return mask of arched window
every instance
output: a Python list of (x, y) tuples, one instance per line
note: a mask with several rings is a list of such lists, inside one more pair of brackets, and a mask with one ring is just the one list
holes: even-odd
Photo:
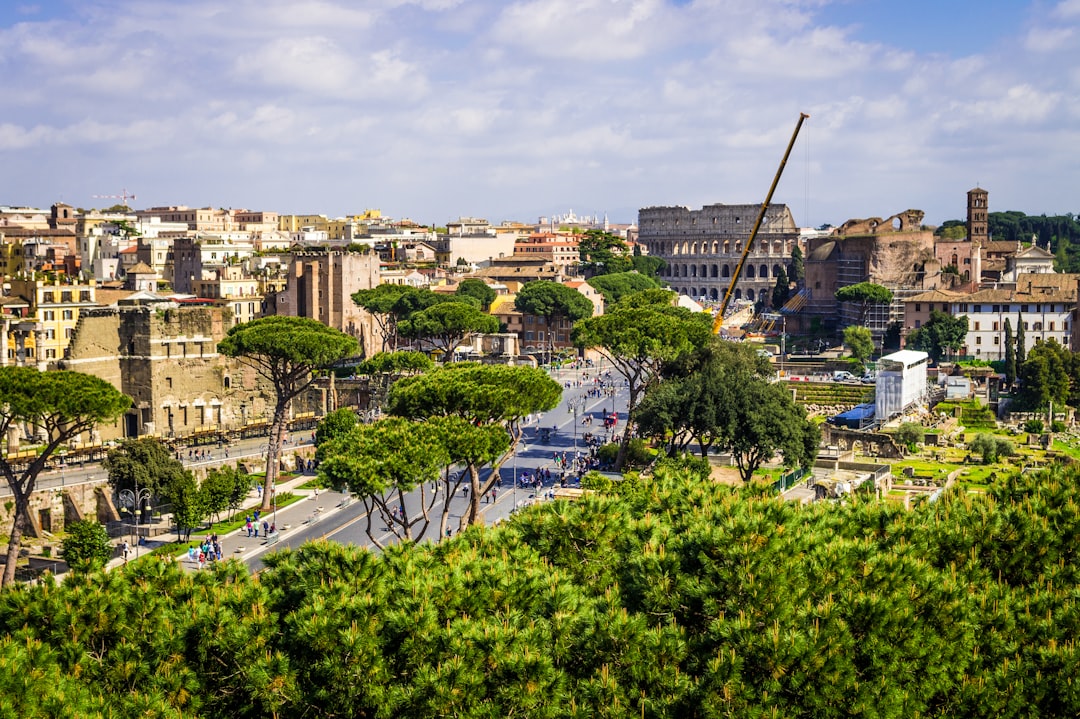
[(721, 271), (721, 277), (726, 278), (730, 278), (730, 268), (728, 264), (723, 264)]
[(700, 277), (704, 278), (709, 276), (708, 275), (708, 270), (707, 265), (703, 264), (700, 267)]
[(754, 290), (750, 289), (748, 289), (746, 295), (747, 299), (751, 301), (755, 300), (754, 299)]
[(734, 295), (734, 299), (737, 300), (742, 299), (742, 290), (738, 288), (736, 288)]
[(712, 254), (717, 254), (719, 250), (719, 242), (714, 240), (712, 244)]
[(712, 288), (710, 291), (710, 298), (714, 301), (715, 301), (719, 299), (718, 295), (718, 291), (717, 288)]
[(781, 269), (781, 265), (777, 264), (773, 266), (773, 277), (779, 277), (780, 275)]
[(710, 278), (718, 278), (718, 265), (714, 264), (710, 268)]
[(679, 266), (677, 265), (673, 265), (672, 267), (674, 275), (676, 278), (680, 277), (680, 273)]
[(956, 253), (953, 253), (951, 257), (951, 264), (954, 266), (959, 267), (958, 256)]
[(231, 379), (230, 377), (226, 375), (223, 379), (223, 385), (225, 389), (230, 389), (231, 387)]
[(746, 275), (747, 279), (755, 279), (755, 269), (753, 265), (746, 265)]
[(723, 243), (723, 250), (722, 250), (724, 254), (729, 254), (730, 252), (730, 242), (725, 240)]
[(769, 273), (767, 265), (761, 264), (759, 271), (759, 278), (765, 279), (769, 277)]
[(697, 265), (691, 265), (690, 268), (690, 276), (693, 277), (697, 277)]

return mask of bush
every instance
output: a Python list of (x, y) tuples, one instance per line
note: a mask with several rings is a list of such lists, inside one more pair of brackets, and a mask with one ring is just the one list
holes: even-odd
[(105, 566), (111, 558), (113, 550), (105, 527), (96, 521), (81, 520), (67, 526), (67, 535), (62, 544), (62, 556), (73, 572), (92, 572)]
[(617, 458), (619, 447), (619, 443), (608, 443), (598, 448), (597, 452), (597, 456), (601, 463), (608, 464), (613, 464)]
[(1023, 426), (1025, 432), (1032, 434), (1042, 434), (1045, 426), (1043, 421), (1039, 419), (1030, 419), (1025, 422)]
[(913, 422), (902, 423), (896, 433), (896, 441), (907, 448), (910, 451), (914, 451), (919, 443), (924, 442), (925, 431), (921, 424)]
[(1014, 456), (1016, 452), (1014, 443), (1008, 439), (987, 434), (978, 434), (970, 445), (971, 451), (981, 456), (983, 464), (992, 464), (1002, 457)]
[(604, 475), (596, 471), (590, 471), (583, 476), (580, 485), (583, 489), (593, 490), (602, 493), (610, 493), (613, 487), (613, 483), (611, 479)]
[(1051, 425), (1051, 431), (1055, 433), (1062, 433), (1066, 431), (1067, 427), (1064, 421), (1058, 420), (1054, 420)]
[(653, 452), (648, 446), (645, 440), (638, 437), (630, 439), (625, 457), (625, 467), (631, 467), (644, 468), (650, 463), (653, 457)]
[(656, 473), (666, 470), (673, 472), (688, 472), (693, 476), (703, 481), (708, 480), (711, 476), (711, 466), (709, 461), (705, 458), (688, 453), (683, 453), (676, 457), (664, 458), (658, 462), (654, 471)]

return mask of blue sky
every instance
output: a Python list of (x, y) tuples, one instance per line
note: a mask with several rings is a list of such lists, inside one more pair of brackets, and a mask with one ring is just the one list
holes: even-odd
[(632, 223), (640, 206), (761, 202), (800, 112), (810, 113), (774, 199), (790, 205), (798, 223), (808, 226), (923, 209), (930, 224), (963, 217), (966, 191), (977, 185), (990, 191), (991, 210), (1015, 209), (1034, 214), (1080, 212), (1080, 0), (953, 2), (946, 0), (410, 0), (84, 0), (61, 2), (11, 0), (0, 8), (0, 204), (46, 206), (59, 199), (83, 208), (106, 204), (92, 195), (135, 192), (137, 207), (178, 204), (340, 215), (377, 207), (390, 216), (440, 224), (463, 215), (528, 221), (569, 210)]

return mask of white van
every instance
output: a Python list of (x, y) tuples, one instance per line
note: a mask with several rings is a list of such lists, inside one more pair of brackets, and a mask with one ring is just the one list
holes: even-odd
[(857, 381), (857, 378), (851, 373), (847, 371), (833, 371), (833, 381), (838, 382), (848, 382)]

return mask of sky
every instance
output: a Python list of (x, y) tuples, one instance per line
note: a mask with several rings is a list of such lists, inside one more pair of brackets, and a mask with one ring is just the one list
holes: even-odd
[(571, 211), (629, 224), (648, 206), (762, 203), (801, 113), (808, 113), (772, 201), (787, 204), (802, 227), (923, 210), (929, 225), (966, 217), (966, 191), (978, 186), (988, 191), (991, 211), (1017, 210), (1032, 214), (1080, 213), (1080, 0), (282, 0), (5, 0), (0, 5), (0, 205), (47, 207), (58, 200), (82, 208), (109, 206), (118, 200), (94, 196), (134, 194), (133, 207), (180, 205), (342, 216), (375, 207), (390, 217), (440, 225), (463, 216), (530, 222)]

